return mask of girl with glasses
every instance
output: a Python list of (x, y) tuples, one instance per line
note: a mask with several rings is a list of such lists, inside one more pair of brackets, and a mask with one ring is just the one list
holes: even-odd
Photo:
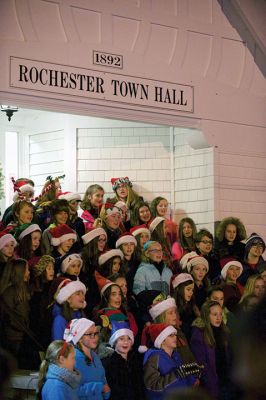
[(72, 320), (67, 328), (65, 329), (64, 338), (68, 343), (72, 343), (75, 347), (75, 367), (81, 374), (81, 381), (78, 390), (78, 397), (80, 400), (91, 399), (98, 400), (109, 399), (110, 395), (110, 389), (106, 381), (105, 372), (100, 359), (95, 351), (97, 347), (99, 338), (99, 333), (93, 321), (85, 318)]
[(220, 276), (220, 266), (218, 257), (214, 254), (213, 249), (213, 235), (206, 229), (201, 229), (196, 235), (195, 239), (196, 247), (196, 252), (207, 260), (209, 266), (209, 270), (207, 274), (207, 275), (211, 282), (215, 281), (216, 278)]

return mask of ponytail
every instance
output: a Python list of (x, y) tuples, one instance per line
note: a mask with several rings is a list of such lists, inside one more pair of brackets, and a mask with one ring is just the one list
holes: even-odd
[(51, 343), (50, 344), (47, 349), (45, 359), (42, 361), (39, 372), (39, 376), (37, 394), (37, 399), (41, 399), (41, 392), (46, 379), (48, 368), (50, 364), (58, 364), (60, 355), (66, 358), (67, 358), (73, 347), (73, 345), (62, 340), (56, 340)]

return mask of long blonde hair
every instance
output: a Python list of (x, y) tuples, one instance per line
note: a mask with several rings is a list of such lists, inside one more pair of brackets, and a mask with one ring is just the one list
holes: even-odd
[(247, 281), (245, 286), (243, 294), (239, 302), (239, 304), (241, 304), (245, 298), (249, 295), (253, 294), (254, 293), (255, 285), (257, 280), (261, 280), (264, 281), (262, 277), (259, 275), (255, 274), (255, 275), (250, 276)]
[(46, 376), (48, 368), (50, 364), (58, 364), (60, 356), (67, 358), (70, 353), (74, 348), (73, 345), (62, 340), (56, 340), (52, 342), (51, 342), (47, 349), (45, 357), (40, 366), (39, 374), (38, 387), (37, 394), (40, 399), (41, 397), (41, 391), (46, 379)]

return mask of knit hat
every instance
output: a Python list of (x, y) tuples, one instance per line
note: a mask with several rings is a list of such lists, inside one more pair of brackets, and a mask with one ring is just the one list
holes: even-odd
[(119, 186), (123, 186), (128, 185), (126, 186), (132, 187), (132, 183), (129, 179), (128, 177), (121, 177), (117, 178), (111, 178), (112, 188), (115, 192)]
[(99, 273), (99, 272), (95, 270), (94, 275), (96, 281), (101, 295), (102, 297), (104, 293), (107, 288), (112, 285), (116, 285), (115, 283), (104, 277), (100, 274)]
[(168, 299), (159, 302), (153, 305), (152, 306), (149, 310), (149, 312), (153, 320), (167, 310), (173, 307), (177, 308), (176, 304), (175, 299), (171, 297), (166, 298)]
[(63, 338), (67, 343), (71, 342), (75, 345), (77, 344), (86, 331), (92, 327), (92, 326), (96, 326), (94, 322), (88, 319), (84, 318), (79, 318), (81, 319), (72, 319), (65, 329)]
[(138, 235), (142, 233), (145, 233), (149, 235), (149, 239), (151, 235), (151, 234), (147, 226), (148, 225), (143, 224), (141, 225), (135, 226), (130, 229), (130, 233), (134, 236), (136, 237)]
[(121, 250), (119, 249), (111, 249), (113, 250), (109, 250), (100, 255), (99, 259), (98, 260), (99, 266), (103, 265), (106, 262), (110, 259), (114, 257), (120, 257), (122, 261), (124, 258), (124, 256)]
[(110, 346), (114, 347), (115, 343), (118, 339), (120, 337), (126, 335), (131, 339), (133, 345), (134, 341), (134, 336), (132, 331), (130, 328), (128, 323), (127, 322), (117, 321), (112, 321), (112, 328), (111, 335), (109, 341)]
[(24, 239), (23, 238), (26, 236), (36, 231), (37, 231), (41, 232), (41, 227), (40, 229), (39, 225), (30, 223), (26, 223), (21, 225), (16, 229), (15, 236), (18, 240)]
[(13, 201), (15, 202), (20, 199), (18, 198), (23, 198), (24, 196), (22, 195), (26, 192), (28, 192), (32, 193), (32, 198), (34, 195), (34, 188), (31, 184), (27, 179), (19, 181), (16, 181), (12, 179), (14, 187), (14, 192)]
[(10, 229), (6, 229), (2, 231), (0, 231), (0, 251), (7, 243), (12, 242), (13, 242), (16, 247), (17, 243), (17, 242), (13, 236), (9, 233), (7, 232), (10, 232)]
[(153, 219), (149, 225), (149, 229), (151, 233), (155, 230), (158, 225), (163, 221), (165, 221), (165, 218), (161, 217), (157, 217)]
[(49, 255), (43, 255), (35, 265), (33, 265), (32, 269), (34, 273), (35, 276), (39, 276), (40, 275), (45, 271), (48, 264), (51, 263), (55, 264), (55, 259)]
[[(86, 287), (80, 280), (72, 281), (69, 279), (64, 279), (60, 282), (54, 297), (54, 299), (60, 304), (64, 303), (70, 296), (78, 291), (82, 291), (85, 296), (86, 292)], [(84, 308), (86, 305), (85, 303)]]
[(88, 232), (81, 237), (85, 246), (87, 244), (95, 238), (99, 236), (104, 235), (107, 239), (107, 234), (105, 230), (103, 228), (97, 227), (99, 228), (93, 228), (89, 230), (88, 231)]
[(116, 248), (123, 244), (132, 243), (136, 246), (135, 247), (137, 246), (137, 242), (134, 236), (131, 234), (127, 232), (124, 232), (119, 238), (116, 242)]
[(205, 258), (197, 254), (197, 253), (193, 251), (191, 252), (186, 254), (181, 258), (180, 263), (181, 268), (184, 269), (186, 268), (189, 271), (187, 272), (191, 272), (192, 268), (195, 266), (200, 264), (203, 265), (207, 268), (207, 272), (209, 271), (209, 267), (208, 262)]
[(147, 345), (148, 338), (150, 338), (154, 344), (154, 347), (160, 349), (162, 343), (169, 335), (178, 333), (177, 332), (177, 331), (172, 325), (168, 325), (164, 323), (161, 323), (157, 324), (152, 324), (144, 328), (142, 332), (141, 342), (141, 346), (139, 346), (138, 350), (141, 354), (148, 350)]
[(236, 258), (232, 257), (226, 257), (220, 260), (220, 264), (222, 269), (221, 271), (221, 275), (224, 280), (226, 279), (227, 272), (228, 270), (231, 266), (235, 266), (240, 268), (240, 272), (238, 277), (242, 274), (243, 270), (243, 266), (242, 265)]
[(245, 245), (245, 253), (247, 254), (250, 250), (251, 247), (255, 245), (260, 244), (263, 246), (263, 253), (265, 250), (265, 244), (264, 240), (260, 236), (255, 233), (252, 233), (250, 237), (246, 240)]
[(106, 307), (98, 311), (98, 315), (101, 321), (102, 327), (109, 328), (111, 331), (112, 327), (112, 323), (115, 321), (122, 322), (128, 322), (128, 318), (126, 314), (125, 314), (119, 309), (110, 308)]
[(193, 279), (191, 275), (187, 273), (181, 273), (177, 275), (174, 275), (171, 280), (171, 284), (173, 288), (174, 289), (180, 285), (181, 284), (185, 282), (189, 281), (193, 282)]
[(82, 267), (83, 263), (83, 261), (80, 255), (76, 253), (72, 253), (74, 254), (64, 255), (66, 256), (62, 257), (61, 264), (61, 272), (64, 273), (66, 272), (68, 268), (73, 262), (78, 261), (80, 262), (80, 267)]
[(79, 201), (81, 201), (81, 197), (78, 193), (70, 192), (61, 192), (58, 196), (57, 198), (59, 199), (63, 199), (68, 201), (69, 202), (74, 200)]
[(55, 227), (49, 229), (49, 231), (52, 237), (51, 240), (51, 244), (54, 246), (58, 246), (62, 243), (67, 240), (72, 239), (75, 241), (77, 240), (77, 235), (75, 231), (71, 229), (68, 225), (64, 224), (60, 224)]
[(147, 251), (150, 246), (155, 243), (159, 243), (158, 242), (150, 240), (146, 242), (143, 247), (144, 251)]

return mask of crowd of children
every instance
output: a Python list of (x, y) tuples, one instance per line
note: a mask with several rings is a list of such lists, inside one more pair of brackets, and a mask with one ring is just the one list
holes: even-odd
[(34, 182), (28, 178), (14, 181), (14, 202), (3, 214), (0, 229), (0, 314), (1, 324), (0, 345), (16, 357), (20, 369), (40, 369), (38, 395), (42, 400), (63, 399), (160, 400), (174, 388), (202, 387), (215, 399), (238, 399), (238, 390), (232, 380), (232, 361), (231, 333), (240, 315), (250, 314), (265, 297), (266, 287), (266, 263), (262, 256), (265, 250), (265, 242), (259, 234), (253, 232), (248, 238), (243, 224), (237, 217), (228, 217), (219, 222), (214, 236), (206, 229), (197, 230), (197, 222), (188, 217), (182, 218), (178, 225), (168, 218), (168, 200), (162, 197), (155, 198), (150, 204), (137, 194), (128, 176), (111, 179), (114, 196), (104, 201), (104, 189), (98, 184), (89, 185), (82, 200), (78, 193), (61, 191), (61, 177), (48, 177), (39, 197), (34, 199)]

